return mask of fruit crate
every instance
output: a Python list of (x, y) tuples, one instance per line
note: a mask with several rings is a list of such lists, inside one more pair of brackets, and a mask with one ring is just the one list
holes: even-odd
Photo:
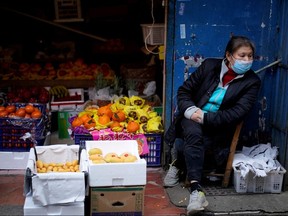
[(75, 134), (74, 137), (74, 141), (76, 145), (79, 145), (85, 148), (85, 141), (89, 140), (93, 140), (93, 138), (91, 134)]
[(150, 133), (149, 134), (145, 134), (149, 148), (149, 153), (145, 155), (141, 155), (141, 158), (143, 158), (146, 160), (147, 164), (148, 167), (159, 166), (161, 166), (161, 154), (162, 138), (162, 134), (158, 134)]
[[(0, 118), (0, 151), (29, 151), (32, 146), (39, 145), (43, 145), (45, 140), (45, 134), (46, 116), (46, 104), (32, 104), (36, 107), (41, 110), (42, 114), (42, 118), (37, 119), (27, 118), (8, 118), (6, 117)], [(24, 103), (13, 103), (17, 108), (24, 107), (28, 104)], [(23, 137), (26, 133), (30, 133), (31, 137), (27, 138)]]
[(278, 171), (274, 171), (274, 170), (269, 172), (266, 177), (255, 177), (255, 173), (249, 172), (246, 178), (241, 177), (241, 171), (237, 167), (233, 167), (234, 173), (234, 186), (237, 193), (281, 193), (282, 190), (283, 178), (286, 171), (283, 166), (282, 167), (278, 161), (277, 162), (278, 166), (279, 164), (280, 170)]

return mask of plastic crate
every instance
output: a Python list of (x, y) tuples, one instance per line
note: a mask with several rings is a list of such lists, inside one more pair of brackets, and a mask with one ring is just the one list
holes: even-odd
[[(46, 104), (32, 104), (36, 107), (42, 112), (42, 118), (36, 119), (28, 118), (30, 119), (22, 118), (0, 118), (0, 151), (29, 151), (32, 146), (39, 145), (43, 145), (45, 140), (45, 136), (46, 114)], [(28, 104), (24, 103), (15, 103), (16, 108), (24, 107)], [(26, 133), (30, 133), (32, 137), (25, 139), (21, 139)]]
[(233, 166), (234, 172), (234, 185), (236, 192), (241, 193), (281, 193), (282, 190), (283, 178), (286, 171), (279, 163), (280, 167), (280, 171), (272, 171), (268, 173), (266, 177), (255, 177), (255, 173), (249, 172), (245, 180), (241, 175), (241, 171)]
[(143, 37), (144, 43), (151, 45), (162, 45), (164, 44), (165, 26), (164, 24), (141, 24)]
[(140, 157), (145, 159), (147, 163), (147, 166), (161, 166), (161, 152), (162, 138), (162, 134), (154, 134), (150, 133), (152, 134), (145, 134), (149, 148), (149, 154), (143, 155)]
[(76, 145), (79, 145), (85, 148), (85, 141), (88, 140), (93, 140), (93, 138), (91, 134), (75, 134), (74, 137), (74, 141)]

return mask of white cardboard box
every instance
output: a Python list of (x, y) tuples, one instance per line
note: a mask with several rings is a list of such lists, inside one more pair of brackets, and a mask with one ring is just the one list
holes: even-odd
[(108, 153), (112, 153), (113, 152), (119, 155), (125, 152), (129, 152), (137, 157), (138, 159), (137, 161), (129, 163), (111, 163), (97, 164), (93, 164), (91, 160), (88, 160), (89, 184), (90, 187), (97, 187), (120, 186), (146, 185), (146, 167), (147, 165), (146, 160), (139, 158), (137, 140), (111, 140), (113, 141), (105, 140), (98, 141), (85, 141), (87, 157), (88, 159), (88, 153), (91, 148), (100, 148), (104, 156)]
[(27, 164), (29, 155), (29, 152), (7, 152), (1, 151), (0, 154), (0, 169), (26, 169)]
[[(24, 188), (24, 194), (27, 196), (32, 196), (33, 200), (35, 204), (44, 206), (48, 205), (57, 204), (70, 203), (84, 201), (86, 192), (85, 177), (88, 171), (88, 167), (87, 154), (85, 149), (79, 151), (79, 145), (75, 145), (57, 144), (59, 145), (41, 146), (36, 146), (35, 149), (37, 153), (35, 154), (34, 148), (31, 148), (27, 165)], [(68, 161), (72, 161), (79, 158), (79, 153), (81, 154), (80, 161), (80, 172), (59, 172), (37, 173), (36, 164), (36, 155), (37, 155), (38, 159), (46, 163), (64, 163)]]
[(84, 215), (85, 210), (84, 206), (84, 202), (77, 202), (66, 204), (57, 204), (44, 206), (38, 205), (33, 202), (33, 198), (30, 196), (25, 197), (25, 201), (23, 209), (24, 213), (24, 216), (33, 215), (38, 215), (36, 216), (43, 215), (75, 215), (79, 216)]

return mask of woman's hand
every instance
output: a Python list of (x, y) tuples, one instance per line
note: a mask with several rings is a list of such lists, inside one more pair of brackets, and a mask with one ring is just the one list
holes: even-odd
[(192, 120), (198, 123), (202, 124), (203, 122), (203, 118), (204, 114), (202, 110), (200, 109), (197, 110), (197, 111), (192, 114), (191, 119)]

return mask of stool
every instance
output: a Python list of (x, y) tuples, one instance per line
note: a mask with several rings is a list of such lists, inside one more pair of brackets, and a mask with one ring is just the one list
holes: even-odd
[(238, 124), (235, 130), (232, 141), (230, 147), (229, 155), (228, 158), (225, 171), (223, 175), (222, 186), (223, 187), (227, 187), (229, 183), (232, 169), (232, 165), (234, 157), (234, 156), (238, 142), (239, 137), (241, 129), (242, 129), (243, 122), (242, 122)]
[(210, 176), (223, 177), (222, 182), (222, 187), (227, 188), (229, 183), (232, 170), (232, 166), (235, 153), (238, 142), (239, 137), (243, 122), (240, 122), (236, 127), (233, 137), (231, 142), (230, 147), (229, 153), (226, 165), (225, 172), (223, 173), (209, 173), (208, 175)]

